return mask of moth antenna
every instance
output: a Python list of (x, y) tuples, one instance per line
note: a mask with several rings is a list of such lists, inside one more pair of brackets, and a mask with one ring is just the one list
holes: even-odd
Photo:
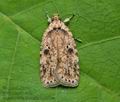
[(56, 12), (54, 13), (59, 14), (59, 11), (54, 1), (52, 1), (54, 7), (56, 11)]
[(67, 18), (62, 22), (67, 23), (71, 20), (72, 20), (75, 15), (73, 13), (72, 16), (71, 16)]
[(77, 38), (74, 38), (75, 40), (81, 43), (82, 43), (82, 40)]

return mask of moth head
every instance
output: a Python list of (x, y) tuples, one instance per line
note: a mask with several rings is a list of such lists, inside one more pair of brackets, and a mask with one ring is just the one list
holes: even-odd
[(52, 21), (60, 20), (60, 18), (58, 14), (54, 14), (52, 18)]

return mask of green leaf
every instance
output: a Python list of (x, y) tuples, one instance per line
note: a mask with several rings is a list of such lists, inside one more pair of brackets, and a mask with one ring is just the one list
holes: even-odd
[[(120, 4), (119, 0), (0, 0), (0, 102), (120, 102)], [(67, 88), (63, 87), (49, 88), (45, 88), (43, 87), (39, 77), (39, 54), (41, 39), (44, 32), (47, 27), (47, 20), (45, 16), (46, 10), (51, 17), (54, 13), (58, 12), (62, 19), (70, 16), (75, 13), (75, 18), (71, 20), (69, 27), (73, 34), (75, 38), (82, 40), (82, 43), (76, 41), (79, 53), (80, 63), (80, 85), (76, 88)]]

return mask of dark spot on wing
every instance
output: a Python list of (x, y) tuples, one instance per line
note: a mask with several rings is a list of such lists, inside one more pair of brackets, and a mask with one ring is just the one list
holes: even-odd
[(74, 80), (71, 82), (74, 83)]
[(43, 72), (44, 75), (46, 73), (46, 69), (44, 65), (42, 65), (42, 69), (44, 70), (40, 70)]
[(73, 48), (68, 48), (68, 51), (70, 54), (73, 53)]
[(63, 75), (61, 78), (63, 79)]
[(49, 52), (49, 50), (48, 49), (44, 49), (44, 53), (46, 56)]

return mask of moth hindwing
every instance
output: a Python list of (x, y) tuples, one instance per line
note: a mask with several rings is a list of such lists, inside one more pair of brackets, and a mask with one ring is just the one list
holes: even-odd
[[(43, 35), (42, 41), (42, 45), (40, 61), (41, 67), (40, 69), (41, 73), (41, 78), (42, 82), (45, 87), (54, 87), (60, 85), (71, 87), (75, 87), (78, 86), (79, 80), (79, 63), (78, 65), (79, 58), (78, 60), (76, 45), (71, 32), (70, 32), (68, 27), (61, 21), (58, 15), (55, 15), (51, 18), (50, 19), (48, 15), (49, 20), (49, 24), (50, 23), (48, 27)], [(64, 20), (65, 22), (70, 20), (71, 18), (71, 17)]]

